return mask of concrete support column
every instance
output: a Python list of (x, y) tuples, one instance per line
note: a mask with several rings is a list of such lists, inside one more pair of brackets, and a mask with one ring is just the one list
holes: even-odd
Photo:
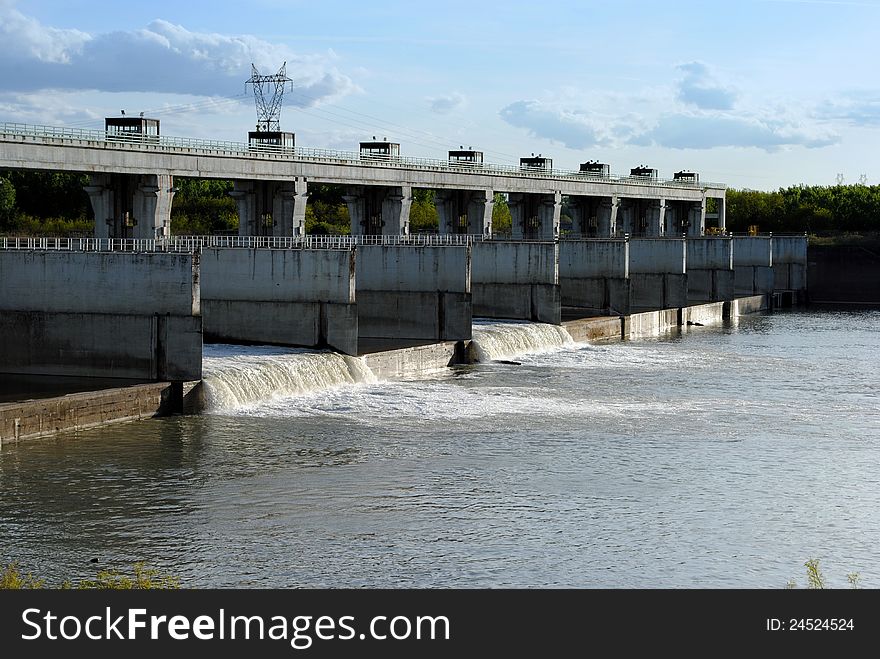
[(517, 240), (555, 240), (559, 235), (561, 204), (561, 192), (557, 191), (552, 194), (510, 193), (508, 204), (511, 212), (512, 224), (512, 239)]
[(679, 236), (682, 232), (680, 228), (680, 209), (678, 204), (672, 203), (667, 203), (664, 225), (664, 235), (669, 236)]
[(284, 236), (300, 236), (305, 235), (305, 218), (308, 198), (307, 181), (303, 178), (297, 178), (292, 181), (283, 183), (279, 188), (274, 196), (273, 202), (273, 213), (276, 218), (275, 235)]
[(171, 220), (170, 216), (173, 198), (175, 191), (173, 187), (173, 176), (165, 174), (139, 176), (140, 180), (133, 193), (132, 205), (135, 221), (132, 234), (134, 238), (148, 239), (169, 237), (171, 233)]
[(174, 194), (173, 177), (167, 174), (151, 175), (93, 174), (89, 185), (84, 187), (89, 196), (95, 216), (95, 238), (129, 238), (150, 239), (170, 236), (170, 213)]
[(541, 226), (539, 240), (556, 240), (559, 236), (559, 227), (560, 217), (562, 213), (562, 193), (558, 190), (551, 195), (541, 195), (541, 200), (540, 209), (538, 215), (541, 221)]
[(619, 203), (618, 196), (603, 197), (597, 209), (597, 237), (602, 238), (607, 238), (616, 235)]
[(436, 190), (434, 197), (435, 206), (438, 216), (438, 233), (442, 235), (448, 234), (461, 233), (459, 225), (461, 218), (459, 211), (459, 198), (460, 192), (453, 190)]
[(706, 206), (705, 199), (701, 202), (696, 202), (691, 205), (688, 211), (688, 228), (687, 233), (688, 237), (702, 237), (705, 233)]
[(110, 183), (110, 174), (91, 174), (90, 179), (90, 185), (83, 187), (89, 196), (95, 219), (95, 237), (99, 239), (108, 239), (117, 232), (114, 214), (114, 196), (113, 189)]
[(233, 190), (229, 193), (236, 202), (239, 218), (239, 236), (251, 236), (264, 235), (260, 230), (257, 207), (257, 198), (254, 181), (238, 180), (233, 180)]
[(720, 198), (717, 198), (716, 202), (718, 210), (718, 227), (723, 230), (726, 229), (726, 200), (725, 196)]
[(409, 217), (412, 201), (412, 191), (410, 186), (392, 187), (368, 186), (349, 186), (343, 198), (346, 202), (351, 220), (351, 235), (409, 235)]
[(665, 232), (665, 225), (666, 203), (665, 199), (651, 200), (648, 204), (646, 210), (646, 223), (645, 236), (650, 237), (662, 237)]
[(631, 236), (635, 235), (636, 224), (635, 217), (636, 209), (632, 199), (624, 199), (620, 201), (620, 206), (618, 212), (618, 234), (627, 234)]
[(494, 204), (494, 190), (487, 190), (472, 192), (467, 205), (468, 225), (468, 230), (470, 234), (488, 236), (492, 236), (492, 219)]
[(290, 181), (260, 181), (238, 180), (233, 181), (233, 191), (229, 194), (236, 200), (239, 216), (239, 236), (272, 236), (287, 237), (305, 234), (305, 215), (308, 196), (306, 179), (296, 178)]
[(508, 195), (508, 206), (511, 216), (511, 238), (514, 240), (521, 240), (525, 238), (528, 233), (526, 229), (527, 225), (536, 223), (537, 219), (532, 220), (528, 215), (527, 195), (520, 193), (512, 193)]

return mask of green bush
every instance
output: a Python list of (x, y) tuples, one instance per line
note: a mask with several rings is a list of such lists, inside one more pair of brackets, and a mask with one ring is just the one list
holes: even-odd
[[(155, 569), (147, 568), (145, 562), (138, 562), (133, 565), (133, 574), (128, 575), (114, 569), (104, 570), (98, 572), (95, 580), (81, 580), (75, 584), (69, 580), (65, 580), (59, 588), (64, 589), (180, 589), (179, 578), (161, 574)], [(0, 575), (0, 589), (38, 589), (45, 588), (45, 580), (35, 578), (30, 573), (22, 574), (17, 563), (11, 563)]]

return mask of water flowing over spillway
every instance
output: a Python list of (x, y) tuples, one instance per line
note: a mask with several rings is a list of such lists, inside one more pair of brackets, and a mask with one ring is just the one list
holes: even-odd
[(489, 361), (509, 358), (524, 354), (554, 351), (574, 344), (572, 337), (563, 327), (540, 323), (518, 322), (476, 321), (473, 326), (473, 338), (479, 361)]
[(263, 346), (251, 347), (224, 345), (205, 346), (203, 363), (206, 411), (213, 412), (242, 408), (269, 400), (323, 391), (346, 385), (375, 382), (376, 378), (361, 359), (330, 352), (286, 349)]

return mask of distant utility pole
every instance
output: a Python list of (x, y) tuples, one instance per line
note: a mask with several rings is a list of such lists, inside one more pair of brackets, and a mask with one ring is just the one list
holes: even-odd
[(836, 180), (838, 185), (843, 185), (844, 181), (844, 177), (843, 173), (838, 173), (836, 176)]
[(866, 174), (862, 173), (859, 177), (859, 185), (864, 186), (868, 185), (867, 184), (867, 178)]

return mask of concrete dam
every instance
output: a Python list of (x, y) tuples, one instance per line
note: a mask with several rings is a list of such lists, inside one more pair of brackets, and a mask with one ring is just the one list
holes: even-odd
[[(806, 236), (729, 236), (725, 229), (725, 187), (684, 171), (665, 181), (651, 168), (637, 167), (627, 176), (611, 176), (607, 165), (586, 162), (578, 172), (554, 169), (550, 158), (522, 158), (519, 167), (483, 164), (480, 152), (449, 151), (449, 161), (404, 158), (395, 143), (365, 143), (354, 153), (219, 142), (0, 123), (0, 168), (79, 172), (89, 175), (88, 193), (95, 216), (95, 238), (0, 238), (0, 329), (8, 339), (0, 347), (0, 371), (6, 379), (138, 383), (37, 400), (7, 395), (0, 404), (0, 443), (109, 421), (255, 400), (264, 391), (293, 393), (315, 387), (382, 379), (580, 341), (624, 339), (713, 322), (800, 299), (806, 288)], [(231, 180), (239, 215), (239, 236), (172, 236), (169, 228), (175, 176)], [(342, 185), (351, 221), (351, 236), (308, 236), (303, 229), (310, 184)], [(439, 222), (437, 235), (410, 235), (409, 216), (413, 189), (434, 189)], [(510, 236), (499, 237), (491, 224), (495, 194), (506, 197), (512, 220)], [(263, 346), (229, 359), (215, 345)], [(573, 216), (571, 231), (560, 231), (563, 198)], [(290, 347), (327, 353), (290, 353)]]
[[(252, 239), (209, 238), (150, 241), (78, 239), (0, 239), (0, 328), (9, 339), (0, 349), (0, 372), (17, 376), (116, 379), (121, 382), (154, 382), (148, 402), (137, 397), (132, 386), (114, 414), (127, 418), (184, 409), (184, 392), (190, 394), (190, 410), (258, 399), (260, 390), (293, 393), (314, 387), (400, 376), (467, 362), (580, 341), (650, 335), (674, 327), (705, 324), (771, 306), (783, 293), (794, 299), (805, 286), (805, 237), (740, 238), (584, 239), (543, 242), (444, 237), (305, 237), (256, 248)], [(20, 402), (1, 404), (3, 441), (89, 424), (74, 411), (51, 412)], [(330, 350), (337, 354), (289, 357), (282, 349), (220, 365), (208, 342), (271, 345)], [(487, 328), (475, 318), (536, 323), (528, 329), (511, 324)], [(192, 386), (205, 378), (207, 386)]]

